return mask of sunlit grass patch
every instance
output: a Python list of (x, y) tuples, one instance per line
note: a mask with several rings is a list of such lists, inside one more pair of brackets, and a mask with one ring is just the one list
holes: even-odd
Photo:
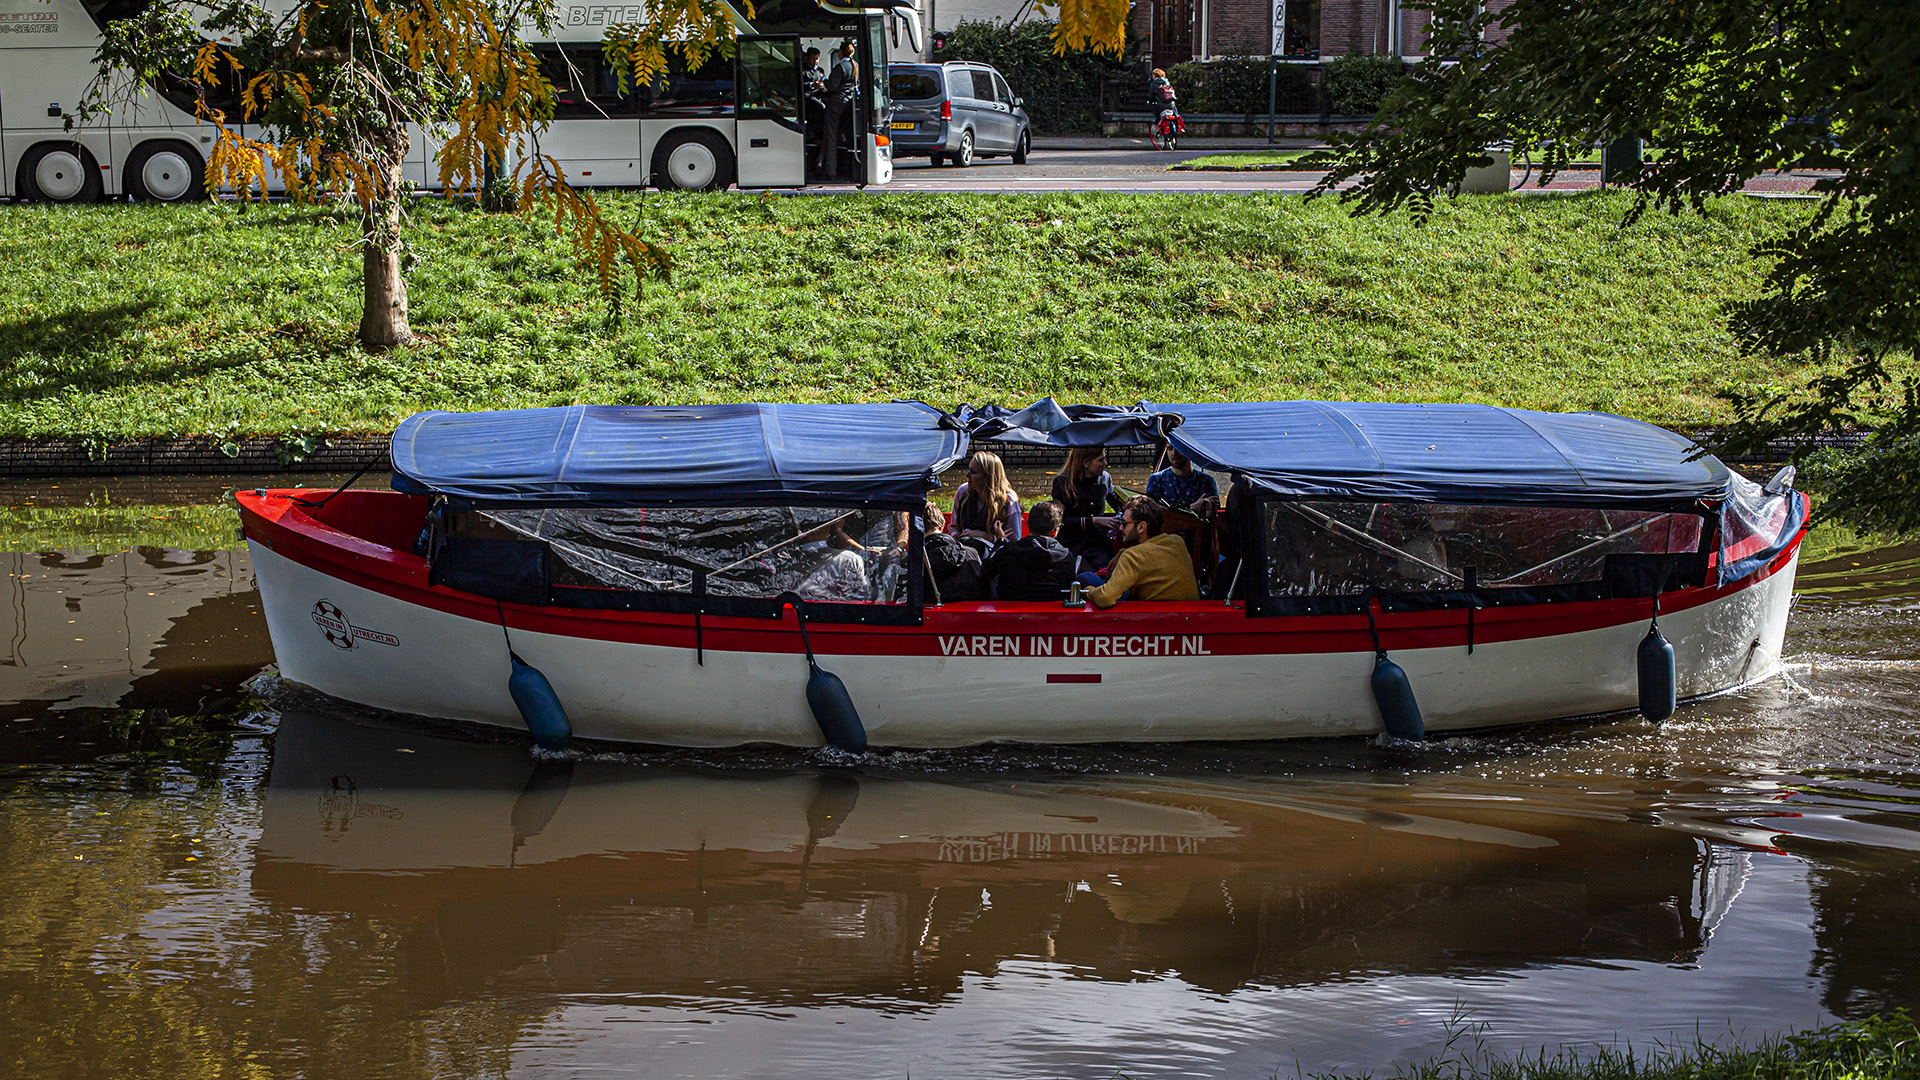
[(869, 195), (858, 198), (603, 194), (612, 216), (672, 250), (672, 281), (649, 283), (614, 322), (550, 225), (424, 199), (412, 208), (410, 293), (417, 344), (378, 355), (352, 344), (359, 313), (357, 230), (348, 215), (323, 208), (204, 206), (5, 207), (0, 223), (0, 437), (383, 432), (413, 411), (613, 402), (930, 399), (1023, 403), (1046, 394), (1087, 401), (1306, 398), (1479, 401), (1551, 409), (1603, 409), (1685, 427), (1729, 418), (1715, 392), (1727, 383), (1791, 385), (1806, 374), (1774, 358), (1742, 356), (1720, 321), (1724, 305), (1756, 294), (1762, 268), (1745, 250), (1804, 217), (1805, 208), (1738, 199), (1716, 201), (1703, 216), (1654, 215), (1623, 229), (1624, 195), (1443, 201), (1431, 224), (1349, 217), (1341, 207), (1282, 195)]
[(1174, 170), (1227, 171), (1272, 169), (1292, 167), (1303, 158), (1314, 152), (1310, 150), (1291, 151), (1261, 151), (1229, 152), (1206, 155), (1168, 166)]

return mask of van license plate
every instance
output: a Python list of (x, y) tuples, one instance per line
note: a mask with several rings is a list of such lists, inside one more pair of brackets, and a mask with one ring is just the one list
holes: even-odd
[(891, 130), (906, 130), (910, 131), (915, 129), (917, 123), (911, 122), (905, 122), (895, 121), (891, 123)]

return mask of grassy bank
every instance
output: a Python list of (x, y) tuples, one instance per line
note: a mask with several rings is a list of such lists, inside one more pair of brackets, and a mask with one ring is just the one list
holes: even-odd
[(1468, 1031), (1452, 1040), (1453, 1049), (1435, 1059), (1395, 1070), (1394, 1080), (1920, 1080), (1920, 1030), (1906, 1011), (1896, 1011), (1876, 1017), (1839, 1024), (1772, 1041), (1752, 1049), (1724, 1048), (1701, 1042), (1693, 1046), (1641, 1050), (1601, 1047), (1589, 1051), (1565, 1050), (1550, 1056), (1543, 1050), (1534, 1057), (1500, 1057), (1479, 1046)]
[(381, 356), (353, 346), (359, 299), (353, 224), (333, 210), (280, 207), (0, 207), (0, 437), (383, 432), (411, 411), (604, 402), (925, 398), (1022, 403), (1044, 394), (1103, 402), (1299, 397), (1485, 401), (1553, 409), (1599, 408), (1683, 426), (1727, 419), (1713, 392), (1726, 383), (1792, 382), (1787, 365), (1741, 356), (1719, 322), (1722, 305), (1754, 294), (1760, 271), (1745, 248), (1800, 218), (1804, 208), (1748, 199), (1718, 200), (1703, 217), (1655, 215), (1623, 231), (1624, 196), (1605, 194), (1445, 203), (1430, 225), (1348, 218), (1339, 207), (1292, 197), (1092, 194), (1033, 196), (891, 194), (856, 198), (610, 196), (613, 213), (671, 248), (678, 264), (671, 284), (650, 285), (616, 326), (549, 226), (426, 201), (416, 207), (411, 291), (418, 345)]
[(1175, 170), (1190, 171), (1236, 171), (1295, 168), (1297, 162), (1313, 153), (1309, 150), (1292, 151), (1264, 151), (1217, 153), (1191, 159), (1170, 167)]

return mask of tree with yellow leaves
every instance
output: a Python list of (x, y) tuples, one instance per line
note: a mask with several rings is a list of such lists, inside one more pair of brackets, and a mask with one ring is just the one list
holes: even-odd
[[(555, 160), (539, 151), (538, 138), (554, 115), (555, 91), (527, 37), (552, 37), (559, 12), (554, 0), (134, 0), (131, 14), (104, 23), (95, 86), (81, 118), (113, 109), (107, 87), (160, 84), (217, 132), (206, 166), (207, 190), (265, 197), (271, 176), (293, 200), (350, 199), (360, 208), (364, 302), (358, 337), (367, 348), (387, 348), (411, 341), (404, 264), (403, 165), (410, 147), (409, 125), (432, 125), (452, 132), (436, 154), (441, 185), (449, 193), (476, 193), (496, 170), (510, 165), (512, 192), (521, 211), (549, 213), (571, 236), (577, 257), (595, 270), (602, 292), (612, 297), (628, 272), (637, 281), (667, 268), (665, 252), (608, 220), (590, 194), (572, 188)], [(665, 73), (672, 52), (694, 69), (716, 53), (730, 56), (738, 17), (753, 17), (746, 0), (639, 0), (640, 18), (607, 28), (604, 55), (624, 88), (650, 84)], [(1091, 48), (1120, 52), (1127, 0), (1057, 0), (1056, 49)], [(823, 0), (830, 10), (898, 7), (912, 0)]]
[[(628, 271), (637, 279), (666, 269), (665, 252), (609, 221), (591, 195), (572, 188), (554, 159), (539, 152), (537, 136), (552, 116), (556, 92), (525, 36), (552, 34), (556, 9), (551, 3), (520, 0), (267, 0), (154, 0), (130, 16), (105, 22), (99, 54), (100, 77), (82, 115), (111, 110), (107, 87), (129, 85), (114, 73), (131, 73), (135, 84), (164, 83), (217, 132), (205, 169), (208, 189), (264, 198), (271, 174), (293, 200), (350, 199), (360, 208), (364, 304), (358, 338), (368, 348), (389, 348), (412, 340), (403, 267), (403, 164), (410, 146), (409, 125), (436, 125), (450, 132), (437, 156), (441, 184), (449, 193), (476, 193), (492, 172), (517, 161), (510, 184), (523, 211), (550, 213), (609, 294)], [(644, 0), (645, 20), (609, 30), (606, 55), (623, 79), (644, 84), (665, 71), (671, 49), (693, 66), (732, 47), (733, 9), (723, 0)]]

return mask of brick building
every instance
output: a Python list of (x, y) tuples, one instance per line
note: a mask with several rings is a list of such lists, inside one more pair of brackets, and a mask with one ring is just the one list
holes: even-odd
[[(1134, 0), (1128, 26), (1129, 35), (1157, 67), (1224, 56), (1265, 56), (1277, 54), (1301, 61), (1329, 59), (1348, 53), (1398, 55), (1411, 59), (1424, 55), (1429, 12), (1403, 9), (1400, 0)], [(1488, 0), (1487, 9), (1497, 11), (1511, 0)]]

